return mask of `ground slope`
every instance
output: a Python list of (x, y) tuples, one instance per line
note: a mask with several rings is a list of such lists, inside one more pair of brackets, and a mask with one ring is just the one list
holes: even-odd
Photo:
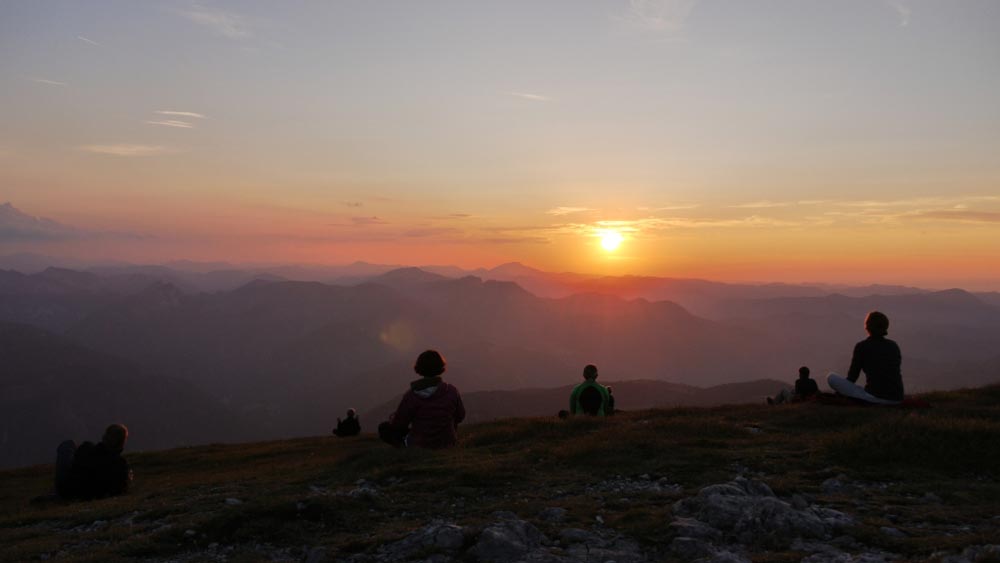
[(935, 408), (919, 411), (801, 404), (778, 407), (750, 406), (637, 411), (605, 420), (538, 418), (512, 419), (462, 427), (462, 447), (445, 453), (390, 449), (368, 434), (352, 441), (323, 437), (265, 443), (199, 447), (128, 455), (136, 474), (134, 489), (128, 496), (89, 503), (63, 503), (30, 500), (50, 489), (51, 466), (0, 472), (0, 559), (16, 561), (56, 558), (65, 561), (153, 560), (166, 561), (346, 560), (361, 561), (425, 560), (650, 561), (704, 558), (735, 561), (849, 561), (853, 558), (935, 560), (964, 552), (967, 560), (994, 560), (998, 552), (982, 547), (1000, 538), (1000, 387), (927, 395)]

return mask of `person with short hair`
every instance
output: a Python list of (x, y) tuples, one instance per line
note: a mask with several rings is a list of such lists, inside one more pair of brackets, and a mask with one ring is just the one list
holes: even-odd
[(346, 419), (337, 418), (337, 427), (333, 430), (333, 434), (339, 437), (348, 437), (357, 436), (361, 430), (360, 422), (354, 407), (347, 410)]
[(583, 371), (584, 382), (578, 385), (572, 390), (570, 400), (570, 415), (585, 414), (593, 416), (604, 416), (610, 413), (610, 397), (606, 387), (596, 382), (598, 375), (598, 368), (592, 364), (588, 364)]
[(74, 441), (68, 440), (61, 443), (57, 450), (56, 479), (56, 493), (63, 498), (96, 499), (119, 495), (127, 492), (132, 478), (132, 473), (127, 462), (122, 455), (128, 436), (128, 429), (122, 424), (112, 424), (106, 428), (101, 441), (96, 445), (88, 441), (77, 447)]
[[(869, 335), (866, 339), (857, 343), (854, 349), (851, 364), (846, 378), (834, 373), (829, 374), (828, 383), (838, 394), (876, 404), (900, 404), (904, 398), (904, 390), (901, 373), (901, 351), (896, 342), (887, 338), (889, 319), (883, 312), (871, 311), (865, 319), (865, 328)], [(866, 383), (863, 389), (855, 383), (863, 371), (866, 377)]]
[(466, 413), (459, 391), (456, 387), (442, 380), (441, 376), (446, 370), (447, 364), (442, 355), (434, 350), (427, 350), (419, 355), (414, 365), (414, 370), (421, 378), (410, 383), (410, 388), (404, 395), (398, 407), (388, 422), (382, 423), (379, 428), (380, 437), (385, 441), (397, 445), (436, 449), (457, 446), (457, 427), (465, 419)]
[(808, 400), (818, 395), (819, 389), (815, 380), (810, 377), (810, 370), (807, 366), (803, 366), (798, 369), (799, 377), (795, 383), (794, 392), (786, 388), (781, 390), (774, 398), (768, 397), (767, 400), (768, 404), (778, 404)]

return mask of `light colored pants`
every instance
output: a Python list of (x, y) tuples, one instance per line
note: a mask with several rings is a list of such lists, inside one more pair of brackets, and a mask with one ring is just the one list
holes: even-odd
[(837, 394), (875, 404), (894, 405), (900, 404), (902, 402), (882, 399), (874, 396), (869, 393), (863, 388), (835, 373), (828, 374), (828, 384)]

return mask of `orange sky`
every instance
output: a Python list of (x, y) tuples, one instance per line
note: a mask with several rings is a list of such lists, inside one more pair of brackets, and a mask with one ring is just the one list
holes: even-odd
[[(1000, 3), (837, 2), (811, 11), (798, 2), (716, 4), (710, 0), (594, 1), (529, 5), (397, 5), (322, 3), (287, 10), (277, 3), (1, 4), (0, 22), (0, 202), (9, 201), (22, 212), (76, 227), (79, 234), (54, 240), (17, 234), (0, 223), (0, 253), (27, 251), (96, 260), (162, 261), (180, 258), (240, 262), (447, 264), (478, 268), (516, 260), (549, 271), (703, 277), (722, 280), (876, 283), (1000, 290), (1000, 108), (999, 103)], [(598, 233), (619, 231), (625, 240), (614, 253), (601, 249)]]

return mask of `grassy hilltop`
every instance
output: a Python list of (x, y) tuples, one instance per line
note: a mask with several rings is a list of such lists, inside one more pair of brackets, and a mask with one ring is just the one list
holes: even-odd
[[(795, 497), (851, 515), (855, 523), (842, 532), (858, 542), (844, 551), (878, 550), (911, 560), (936, 559), (1000, 539), (1000, 385), (987, 388), (925, 395), (935, 408), (921, 411), (813, 405), (683, 408), (625, 413), (606, 420), (538, 418), (511, 419), (461, 427), (462, 448), (445, 452), (391, 449), (369, 434), (352, 440), (323, 437), (250, 444), (219, 445), (127, 454), (137, 478), (128, 496), (87, 503), (31, 502), (51, 489), (50, 465), (0, 472), (0, 559), (11, 561), (54, 559), (64, 561), (162, 560), (175, 561), (338, 560), (355, 553), (371, 553), (437, 518), (460, 525), (470, 534), (493, 521), (495, 511), (511, 511), (551, 538), (559, 538), (561, 529), (612, 530), (637, 542), (649, 560), (672, 559), (674, 503), (709, 485), (730, 481), (738, 474), (764, 481), (782, 500)], [(744, 545), (741, 553), (755, 561), (798, 561), (808, 554), (771, 541)], [(567, 511), (558, 521), (539, 514), (554, 506)], [(468, 551), (452, 555), (460, 560), (472, 558)], [(432, 557), (433, 547), (417, 555)]]

